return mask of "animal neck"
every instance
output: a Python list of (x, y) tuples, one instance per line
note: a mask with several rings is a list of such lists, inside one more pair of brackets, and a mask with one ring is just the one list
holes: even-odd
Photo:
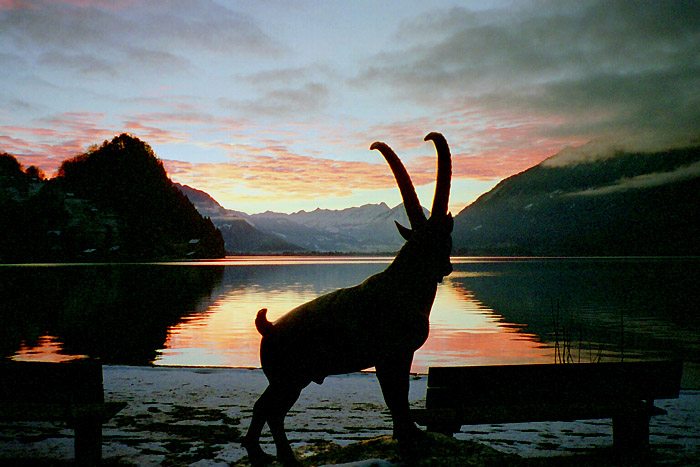
[(407, 242), (401, 249), (391, 264), (386, 271), (389, 275), (393, 277), (399, 287), (406, 288), (413, 288), (418, 287), (423, 289), (437, 286), (436, 274), (431, 270), (435, 268), (431, 264), (430, 258), (426, 258), (420, 255), (415, 246)]

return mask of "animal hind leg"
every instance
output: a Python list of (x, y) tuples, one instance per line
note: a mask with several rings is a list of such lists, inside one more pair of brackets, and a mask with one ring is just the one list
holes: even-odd
[(284, 428), (284, 421), (287, 414), (299, 397), (301, 390), (292, 383), (283, 384), (271, 384), (270, 389), (272, 389), (270, 398), (271, 408), (267, 419), (269, 427), (275, 442), (277, 453), (277, 458), (286, 466), (295, 466), (300, 465), (292, 450)]
[(259, 439), (263, 428), (269, 417), (268, 411), (270, 404), (270, 386), (269, 386), (258, 399), (254, 405), (252, 419), (247, 433), (241, 443), (246, 450), (251, 464), (256, 467), (271, 464), (274, 460), (274, 456), (264, 452), (260, 446)]

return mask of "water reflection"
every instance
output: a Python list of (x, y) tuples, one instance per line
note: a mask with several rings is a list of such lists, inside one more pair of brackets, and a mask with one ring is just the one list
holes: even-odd
[(521, 323), (524, 331), (538, 336), (544, 342), (553, 345), (555, 339), (554, 316), (557, 312), (563, 320), (559, 325), (569, 327), (577, 351), (581, 341), (583, 360), (589, 359), (588, 354), (601, 351), (604, 359), (672, 357), (698, 360), (700, 356), (700, 316), (697, 305), (700, 294), (697, 285), (700, 274), (700, 261), (696, 258), (634, 258), (616, 259), (592, 258), (588, 259), (533, 259), (504, 263), (478, 263), (467, 266), (470, 274), (453, 277), (453, 283), (465, 293), (473, 293), (475, 298), (499, 315), (504, 322)]
[[(425, 372), (429, 366), (442, 365), (472, 365), (528, 363), (550, 363), (552, 350), (540, 343), (537, 336), (523, 331), (521, 326), (505, 322), (489, 308), (476, 298), (472, 292), (459, 288), (451, 278), (439, 290), (431, 315), (431, 327), (429, 339), (416, 354), (412, 371)], [(455, 276), (461, 276), (459, 270)]]
[(348, 261), (338, 258), (313, 258), (266, 257), (262, 258), (235, 258), (226, 269), (222, 283), (214, 293), (210, 308), (202, 314), (191, 316), (170, 329), (167, 344), (155, 361), (159, 365), (207, 365), (249, 367), (260, 367), (258, 354), (260, 337), (253, 324), (257, 311), (264, 307), (269, 309), (269, 318), (273, 320), (295, 307), (320, 295), (340, 288), (355, 285), (369, 276), (382, 270), (389, 264), (391, 258), (352, 258)]
[(152, 265), (71, 265), (55, 267), (0, 267), (0, 312), (3, 322), (0, 333), (0, 348), (3, 355), (14, 355), (21, 359), (60, 360), (71, 356), (88, 355), (101, 358), (105, 363), (148, 364), (156, 358), (157, 350), (165, 345), (167, 329), (181, 320), (185, 316), (208, 308), (207, 300), (223, 274), (223, 267), (176, 267)]
[[(358, 283), (386, 267), (391, 258), (349, 258), (241, 257), (222, 261), (136, 265), (77, 265), (57, 267), (0, 267), (1, 314), (0, 344), (3, 355), (48, 360), (83, 354), (101, 357), (106, 363), (259, 367), (258, 348), (260, 337), (252, 324), (258, 309), (268, 307), (270, 320), (321, 294)], [(455, 272), (439, 287), (431, 318), (431, 337), (417, 353), (413, 371), (424, 371), (429, 365), (553, 362), (555, 334), (552, 311), (557, 310), (574, 336), (573, 347), (582, 347), (582, 361), (600, 352), (605, 359), (675, 357), (700, 361), (700, 315), (697, 310), (700, 263), (698, 259), (620, 259), (454, 258)]]

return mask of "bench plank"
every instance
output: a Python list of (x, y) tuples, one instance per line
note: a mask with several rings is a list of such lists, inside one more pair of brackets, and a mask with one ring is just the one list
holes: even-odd
[(30, 401), (36, 399), (46, 402), (67, 403), (92, 402), (104, 402), (102, 370), (101, 363), (94, 359), (80, 359), (61, 363), (12, 361), (4, 360), (0, 362), (0, 400), (7, 401)]
[(546, 364), (458, 367), (429, 367), (427, 408), (451, 407), (455, 405), (467, 407), (496, 402), (503, 405), (514, 405), (530, 403), (534, 401), (604, 402), (614, 400), (652, 400), (678, 397), (682, 372), (682, 362), (635, 362), (580, 364)]
[(464, 425), (518, 423), (552, 421), (573, 421), (585, 419), (602, 419), (609, 418), (635, 411), (646, 411), (650, 416), (667, 414), (665, 410), (655, 406), (649, 406), (641, 402), (631, 405), (608, 404), (604, 405), (587, 403), (557, 404), (529, 404), (517, 406), (501, 405), (493, 405), (485, 407), (475, 406), (463, 409), (444, 408), (440, 409), (416, 409), (412, 410), (415, 422), (423, 426), (429, 426), (442, 423)]
[(627, 362), (613, 363), (504, 365), (463, 367), (429, 367), (426, 409), (413, 409), (412, 414), (415, 421), (433, 431), (451, 434), (459, 430), (462, 425), (516, 423), (543, 421), (572, 421), (586, 419), (613, 418), (613, 443), (622, 449), (635, 449), (648, 445), (649, 417), (667, 413), (652, 404), (655, 399), (678, 398), (680, 391), (682, 361), (663, 361), (659, 362)]

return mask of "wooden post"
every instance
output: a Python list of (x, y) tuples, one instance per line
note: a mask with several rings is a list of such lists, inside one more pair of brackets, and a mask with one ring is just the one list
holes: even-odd
[(102, 423), (100, 419), (96, 417), (84, 418), (76, 420), (74, 428), (75, 436), (74, 448), (75, 452), (75, 460), (77, 465), (86, 466), (101, 465), (102, 455)]
[(633, 453), (641, 451), (646, 451), (649, 447), (649, 422), (652, 414), (644, 407), (639, 407), (632, 410), (626, 411), (618, 415), (613, 416), (613, 445), (616, 451), (623, 453)]

